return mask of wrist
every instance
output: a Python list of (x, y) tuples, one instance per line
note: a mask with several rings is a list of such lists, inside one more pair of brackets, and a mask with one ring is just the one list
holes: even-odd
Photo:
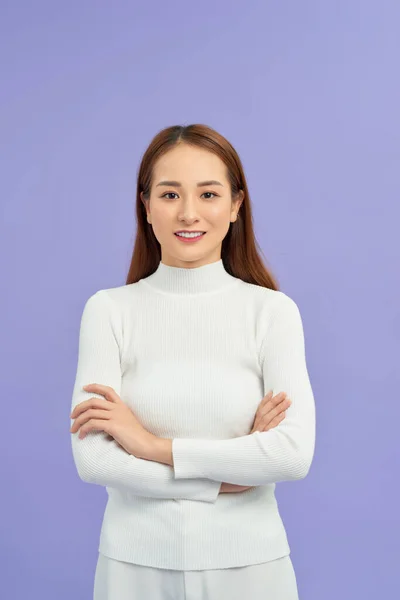
[(160, 438), (155, 435), (147, 449), (146, 454), (143, 458), (156, 462), (158, 462), (172, 466), (173, 466), (172, 443), (172, 439)]

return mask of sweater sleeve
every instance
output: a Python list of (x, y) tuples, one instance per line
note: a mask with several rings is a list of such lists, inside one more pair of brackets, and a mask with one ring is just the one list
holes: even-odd
[(313, 459), (315, 443), (315, 404), (306, 364), (304, 335), (301, 315), (295, 301), (282, 292), (278, 291), (263, 337), (260, 350), (260, 361), (263, 377), (264, 395), (271, 389), (274, 396), (282, 391), (286, 392), (292, 403), (286, 412), (286, 417), (276, 427), (264, 432), (255, 431), (254, 433), (231, 439), (219, 440), (174, 438), (172, 445), (175, 478), (203, 477), (240, 485), (256, 486), (283, 481), (302, 479), (307, 475)]
[[(172, 466), (135, 457), (129, 453), (104, 431), (91, 431), (83, 439), (79, 439), (78, 432), (71, 434), (72, 455), (79, 477), (86, 482), (119, 489), (140, 496), (168, 499), (183, 499), (196, 500), (214, 503), (217, 499), (220, 490), (221, 482), (203, 478), (175, 479)], [(77, 370), (72, 397), (71, 413), (76, 405), (93, 396), (105, 398), (97, 393), (83, 391), (82, 386), (91, 383), (98, 383), (110, 386), (120, 395), (121, 391), (121, 373), (120, 344), (121, 330), (112, 300), (106, 290), (99, 290), (87, 300), (81, 316)], [(71, 426), (75, 420), (70, 419)]]

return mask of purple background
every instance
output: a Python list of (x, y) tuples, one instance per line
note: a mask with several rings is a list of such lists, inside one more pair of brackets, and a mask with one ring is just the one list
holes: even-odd
[(301, 600), (318, 600), (394, 598), (399, 585), (399, 354), (400, 320), (399, 305), (400, 7), (397, 1), (209, 2), (52, 2), (48, 1), (1, 3), (1, 238), (2, 391), (0, 563), (2, 597), (9, 599), (91, 599), (100, 527), (106, 500), (106, 489), (81, 482), (72, 461), (69, 412), (76, 367), (79, 321), (85, 300), (96, 290), (125, 283), (135, 233), (134, 210), (135, 177), (140, 158), (154, 134), (166, 125), (202, 122), (216, 128), (235, 145), (244, 163), (254, 209), (256, 236), (283, 290), (298, 302), (304, 321), (308, 366), (317, 405), (317, 442), (313, 466), (306, 480), (278, 484), (277, 496), (291, 547)]

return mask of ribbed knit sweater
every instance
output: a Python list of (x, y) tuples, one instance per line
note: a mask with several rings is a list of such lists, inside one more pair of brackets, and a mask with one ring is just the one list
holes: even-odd
[[(113, 388), (147, 430), (159, 437), (172, 439), (173, 466), (134, 457), (103, 431), (92, 431), (80, 440), (77, 433), (71, 434), (72, 452), (78, 474), (83, 481), (104, 486), (108, 495), (99, 541), (99, 552), (115, 559), (164, 569), (187, 570), (219, 569), (261, 563), (290, 554), (290, 547), (275, 496), (276, 482), (303, 479), (310, 469), (315, 448), (315, 404), (306, 364), (303, 326), (297, 303), (283, 292), (248, 283), (229, 274), (221, 260), (196, 268), (177, 268), (160, 262), (155, 272), (135, 283), (97, 291), (87, 299), (81, 316), (77, 370), (71, 408), (96, 394), (81, 389), (88, 383), (100, 383)], [(275, 395), (284, 390), (292, 402), (283, 421), (271, 430), (250, 434), (257, 409), (262, 399), (270, 389)], [(237, 493), (220, 493), (221, 481), (253, 488)]]

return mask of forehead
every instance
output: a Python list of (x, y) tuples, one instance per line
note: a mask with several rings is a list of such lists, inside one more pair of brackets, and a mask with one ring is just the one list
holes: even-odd
[(207, 150), (182, 144), (175, 147), (167, 152), (157, 160), (154, 169), (154, 180), (156, 184), (161, 180), (172, 179), (180, 181), (184, 184), (202, 180), (217, 179), (227, 185), (226, 166), (220, 158), (215, 154)]

